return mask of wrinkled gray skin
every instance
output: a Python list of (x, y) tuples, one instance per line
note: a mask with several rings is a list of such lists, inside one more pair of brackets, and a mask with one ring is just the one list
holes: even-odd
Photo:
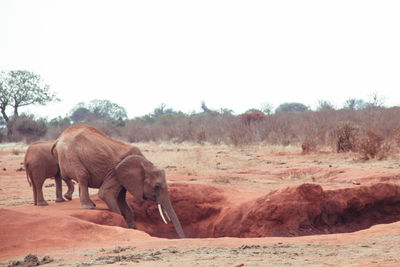
[[(26, 152), (24, 160), (24, 168), (25, 166), (28, 181), (31, 185), (33, 190), (34, 205), (43, 206), (49, 204), (44, 199), (42, 188), (44, 181), (48, 178), (55, 177), (56, 189), (56, 202), (60, 202), (65, 201), (62, 195), (62, 186), (61, 177), (59, 174), (59, 168), (56, 160), (51, 153), (51, 149), (55, 142), (56, 141), (49, 141), (45, 142), (37, 142), (30, 145)], [(63, 196), (71, 201), (72, 195), (74, 191), (74, 187), (73, 182), (69, 179), (64, 180), (68, 187), (68, 192)]]
[(177, 233), (179, 237), (184, 238), (185, 236), (178, 218), (171, 204), (168, 192), (168, 188), (164, 171), (155, 167), (152, 163), (145, 158), (138, 148), (118, 141), (110, 138), (100, 131), (87, 125), (75, 125), (65, 130), (60, 136), (53, 149), (53, 153), (57, 156), (62, 177), (74, 179), (79, 182), (80, 194), (81, 208), (92, 209), (94, 207), (90, 200), (88, 192), (88, 187), (95, 188), (99, 188), (98, 196), (105, 201), (111, 211), (122, 214), (129, 228), (136, 228), (133, 211), (126, 201), (126, 191), (129, 191), (137, 200), (149, 199), (154, 201), (162, 206), (171, 219)]

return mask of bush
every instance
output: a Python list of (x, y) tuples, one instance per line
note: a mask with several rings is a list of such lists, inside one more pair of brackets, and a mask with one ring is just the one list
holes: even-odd
[(337, 149), (335, 150), (339, 153), (342, 152), (355, 151), (356, 147), (357, 135), (359, 131), (359, 127), (353, 123), (349, 121), (345, 121), (347, 122), (339, 122), (339, 123), (336, 128), (336, 145)]
[(8, 126), (12, 133), (11, 141), (20, 141), (22, 140), (27, 143), (30, 143), (37, 140), (45, 135), (47, 131), (47, 124), (45, 120), (41, 119), (35, 120), (33, 115), (22, 114), (22, 116), (14, 117), (8, 122)]
[(302, 143), (301, 147), (302, 149), (302, 153), (307, 153), (312, 152), (317, 150), (317, 145), (315, 141), (311, 138), (305, 138)]
[(196, 136), (196, 142), (199, 144), (203, 145), (206, 139), (206, 132), (204, 128), (202, 127), (201, 126), (200, 130), (197, 131)]
[[(362, 159), (367, 160), (377, 157), (378, 159), (382, 159), (386, 157), (386, 153), (383, 150), (384, 146), (383, 145), (384, 138), (379, 135), (371, 129), (368, 129), (365, 136), (359, 139), (358, 146), (358, 150), (362, 157)], [(385, 146), (385, 150), (390, 148)]]
[[(360, 145), (361, 133), (365, 133), (364, 138), (368, 138), (367, 129), (372, 129), (385, 139), (381, 146), (380, 151), (389, 146), (389, 141), (396, 142), (400, 145), (400, 107), (386, 108), (368, 108), (362, 109), (350, 108), (338, 110), (326, 108), (326, 103), (322, 103), (324, 108), (319, 111), (295, 112), (278, 112), (268, 115), (263, 114), (254, 109), (236, 117), (230, 110), (222, 109), (218, 111), (209, 109), (206, 105), (202, 105), (203, 112), (186, 114), (161, 105), (148, 115), (128, 120), (95, 119), (88, 122), (112, 137), (130, 142), (190, 142), (218, 144), (231, 144), (237, 146), (258, 143), (263, 143), (275, 145), (302, 145), (304, 152), (316, 151), (319, 147), (331, 146), (334, 151), (340, 152), (357, 151), (359, 149), (370, 150), (365, 148), (367, 141)], [(73, 119), (59, 117), (49, 122), (49, 130), (46, 138), (57, 138), (60, 133), (74, 121)], [(292, 107), (294, 111), (306, 110), (290, 103), (282, 107)], [(78, 112), (74, 115), (86, 115)], [(380, 152), (375, 157), (380, 157)]]
[(250, 113), (246, 113), (239, 116), (243, 123), (247, 126), (249, 126), (255, 123), (263, 121), (265, 118), (265, 117), (264, 113), (260, 112), (248, 112)]

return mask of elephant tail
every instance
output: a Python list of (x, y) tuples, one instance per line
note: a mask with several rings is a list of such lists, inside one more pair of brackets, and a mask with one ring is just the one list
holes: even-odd
[(25, 154), (24, 163), (25, 170), (26, 172), (26, 177), (29, 184), (31, 188), (32, 185), (32, 183), (29, 173), (30, 175), (29, 160), (28, 162), (27, 157), (26, 155), (28, 154)]
[(56, 147), (58, 142), (58, 138), (53, 144), (51, 147), (51, 153), (52, 155), (56, 160), (58, 163), (58, 157)]
[(27, 180), (31, 188), (32, 184), (31, 179), (28, 173), (28, 165), (25, 166), (26, 172), (26, 174)]

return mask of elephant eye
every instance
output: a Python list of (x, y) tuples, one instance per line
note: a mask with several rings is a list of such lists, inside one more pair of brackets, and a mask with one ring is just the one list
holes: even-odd
[(155, 190), (159, 190), (160, 188), (160, 184), (156, 184), (154, 187)]

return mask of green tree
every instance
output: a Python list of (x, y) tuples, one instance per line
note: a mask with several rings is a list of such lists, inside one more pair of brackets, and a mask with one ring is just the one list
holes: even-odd
[(67, 127), (71, 125), (71, 119), (68, 117), (63, 118), (60, 116), (57, 117), (52, 119), (49, 123), (50, 126), (63, 127)]
[(112, 102), (108, 100), (94, 100), (89, 103), (89, 110), (92, 111), (96, 119), (104, 119), (112, 121), (117, 121), (126, 120), (127, 118), (127, 113), (125, 109), (117, 104)]
[(94, 115), (92, 111), (90, 111), (82, 101), (75, 106), (71, 112), (71, 116), (70, 117), (72, 121), (76, 123), (81, 122), (88, 122), (93, 120), (94, 119)]
[(53, 101), (58, 101), (54, 93), (51, 92), (49, 86), (43, 83), (41, 77), (35, 73), (24, 70), (14, 70), (6, 73), (4, 72), (0, 73), (0, 111), (4, 120), (7, 124), (8, 131), (6, 136), (10, 137), (12, 133), (12, 129), (8, 126), (10, 119), (6, 111), (8, 107), (13, 108), (13, 117), (17, 118), (20, 107), (31, 105), (43, 105)]
[(123, 123), (127, 118), (127, 113), (125, 109), (117, 104), (112, 102), (108, 100), (93, 100), (88, 104), (82, 103), (78, 103), (75, 107), (71, 112), (71, 120), (76, 123), (79, 122), (87, 122), (99, 120), (110, 121), (119, 124)]
[(279, 105), (276, 110), (276, 113), (281, 112), (304, 112), (309, 110), (309, 108), (303, 104), (302, 103), (298, 103), (294, 102), (295, 103), (284, 103)]
[(245, 114), (258, 113), (262, 113), (262, 111), (258, 109), (252, 108), (250, 109), (249, 109), (245, 112), (243, 113)]

